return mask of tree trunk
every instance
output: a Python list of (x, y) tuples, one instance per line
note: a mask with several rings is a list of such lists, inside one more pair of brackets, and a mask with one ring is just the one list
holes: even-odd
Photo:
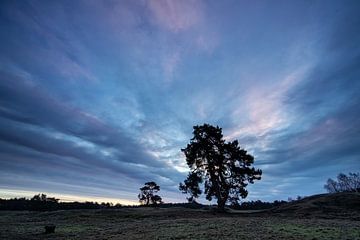
[[(218, 183), (219, 188), (218, 193), (218, 211), (223, 212), (225, 211), (225, 207), (229, 194), (229, 190), (227, 186), (226, 187), (226, 182), (224, 178), (224, 177), (220, 171), (218, 174), (219, 178)], [(223, 191), (223, 192), (219, 189), (221, 188)], [(225, 189), (225, 193), (224, 191)]]
[(219, 212), (223, 212), (225, 211), (225, 207), (226, 199), (218, 198), (217, 203), (218, 210)]

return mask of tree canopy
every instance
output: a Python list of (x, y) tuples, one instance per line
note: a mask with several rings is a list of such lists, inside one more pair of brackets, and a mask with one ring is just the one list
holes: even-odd
[(329, 193), (344, 192), (360, 192), (360, 173), (351, 173), (350, 171), (349, 175), (347, 175), (343, 173), (338, 174), (337, 179), (337, 181), (330, 178), (328, 179), (326, 185), (325, 183), (324, 187)]
[(155, 182), (151, 181), (153, 182), (146, 182), (144, 186), (140, 188), (140, 194), (138, 195), (139, 201), (142, 205), (146, 205), (147, 206), (152, 205), (156, 205), (162, 203), (162, 198), (158, 195), (155, 194), (159, 191), (160, 191), (160, 186), (158, 186)]
[(194, 199), (199, 197), (202, 192), (201, 183), (204, 183), (204, 191), (207, 200), (211, 201), (213, 198), (217, 199), (218, 209), (223, 210), (226, 203), (229, 202), (233, 204), (238, 202), (241, 198), (246, 198), (248, 192), (246, 188), (248, 184), (254, 183), (254, 180), (261, 180), (262, 171), (251, 166), (254, 162), (254, 157), (241, 148), (237, 140), (227, 142), (224, 140), (221, 127), (205, 124), (193, 127), (193, 137), (188, 145), (182, 151), (185, 155), (187, 164), (190, 171), (184, 182), (179, 184), (179, 190), (186, 194), (190, 194), (189, 201), (193, 201)]

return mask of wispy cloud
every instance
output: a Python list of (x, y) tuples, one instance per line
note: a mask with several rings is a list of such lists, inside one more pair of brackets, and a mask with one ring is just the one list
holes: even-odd
[[(1, 102), (6, 103), (6, 107), (1, 108), (1, 125), (0, 131), (2, 155), (0, 163), (3, 169), (17, 165), (24, 169), (32, 167), (36, 157), (28, 154), (41, 153), (38, 166), (37, 178), (57, 170), (56, 175), (63, 176), (59, 180), (66, 174), (67, 168), (72, 168), (71, 175), (74, 179), (74, 171), (84, 172), (86, 168), (98, 169), (97, 177), (108, 171), (108, 177), (103, 174), (104, 180), (111, 176), (124, 176), (139, 183), (150, 178), (162, 183), (168, 172), (173, 180), (178, 172), (170, 166), (153, 157), (138, 143), (122, 131), (113, 127), (95, 116), (77, 108), (66, 105), (49, 95), (42, 88), (24, 85), (22, 78), (3, 73), (2, 76), (6, 76), (0, 84), (2, 93)], [(178, 183), (167, 181), (163, 185), (174, 185)], [(32, 163), (28, 166), (27, 161), (32, 158)], [(51, 159), (59, 159), (55, 165)], [(145, 167), (139, 169), (139, 164)], [(79, 178), (77, 184), (82, 184)], [(25, 155), (21, 156), (23, 150)], [(11, 84), (14, 80), (16, 84)]]
[[(257, 85), (248, 91), (244, 99), (239, 99), (241, 107), (235, 109), (231, 117), (236, 121), (236, 119), (244, 119), (240, 116), (247, 112), (247, 121), (240, 124), (242, 125), (228, 132), (230, 132), (227, 138), (232, 139), (241, 136), (254, 136), (258, 138), (261, 138), (271, 131), (278, 131), (287, 128), (291, 123), (294, 120), (289, 112), (289, 110), (284, 102), (288, 94), (288, 92), (300, 82), (304, 80), (309, 67), (303, 67), (302, 69), (297, 70), (286, 76), (283, 80), (278, 82), (271, 86), (261, 86)], [(245, 103), (245, 109), (243, 106)]]
[(171, 82), (174, 76), (177, 67), (180, 61), (180, 56), (179, 52), (174, 52), (169, 56), (164, 58), (162, 66), (164, 70), (164, 77), (166, 82)]
[(201, 23), (204, 14), (203, 11), (204, 6), (201, 1), (190, 0), (182, 1), (160, 0), (152, 0), (148, 1), (148, 5), (153, 17), (153, 22), (162, 28), (176, 33), (188, 30), (197, 25)]
[(261, 3), (257, 5), (224, 1), (78, 1), (68, 2), (8, 1), (1, 4), (0, 21), (4, 33), (0, 41), (0, 188), (17, 191), (46, 192), (59, 194), (113, 198), (135, 201), (139, 186), (152, 179), (160, 184), (165, 198), (180, 201), (185, 199), (178, 191), (177, 185), (185, 177), (186, 163), (180, 149), (186, 145), (191, 137), (192, 126), (206, 122), (222, 126), (228, 139), (239, 139), (241, 145), (255, 155), (256, 165), (264, 170), (264, 179), (250, 188), (250, 196), (270, 200), (321, 191), (323, 182), (340, 171), (346, 171), (359, 168), (359, 80), (360, 33), (359, 4), (334, 2), (328, 4), (300, 2), (295, 4), (281, 3), (281, 7)]

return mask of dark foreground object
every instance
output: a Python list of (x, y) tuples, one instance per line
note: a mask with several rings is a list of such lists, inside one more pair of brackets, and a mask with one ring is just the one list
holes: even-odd
[(55, 233), (55, 230), (56, 226), (54, 225), (48, 225), (43, 228), (45, 228), (45, 232), (46, 234)]

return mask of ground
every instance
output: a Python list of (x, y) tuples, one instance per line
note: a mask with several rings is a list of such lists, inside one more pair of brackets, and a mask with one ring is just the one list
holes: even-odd
[[(0, 211), (0, 239), (122, 239), (242, 239), (356, 239), (360, 239), (360, 221), (356, 219), (338, 218), (324, 219), (326, 218), (303, 217), (299, 218), (292, 215), (286, 216), (268, 212), (256, 212), (252, 213), (235, 211), (221, 214), (210, 210), (179, 208), (129, 208), (102, 210), (70, 210), (47, 212), (9, 211)], [(56, 230), (55, 234), (44, 234), (44, 226), (48, 224), (56, 224)]]

